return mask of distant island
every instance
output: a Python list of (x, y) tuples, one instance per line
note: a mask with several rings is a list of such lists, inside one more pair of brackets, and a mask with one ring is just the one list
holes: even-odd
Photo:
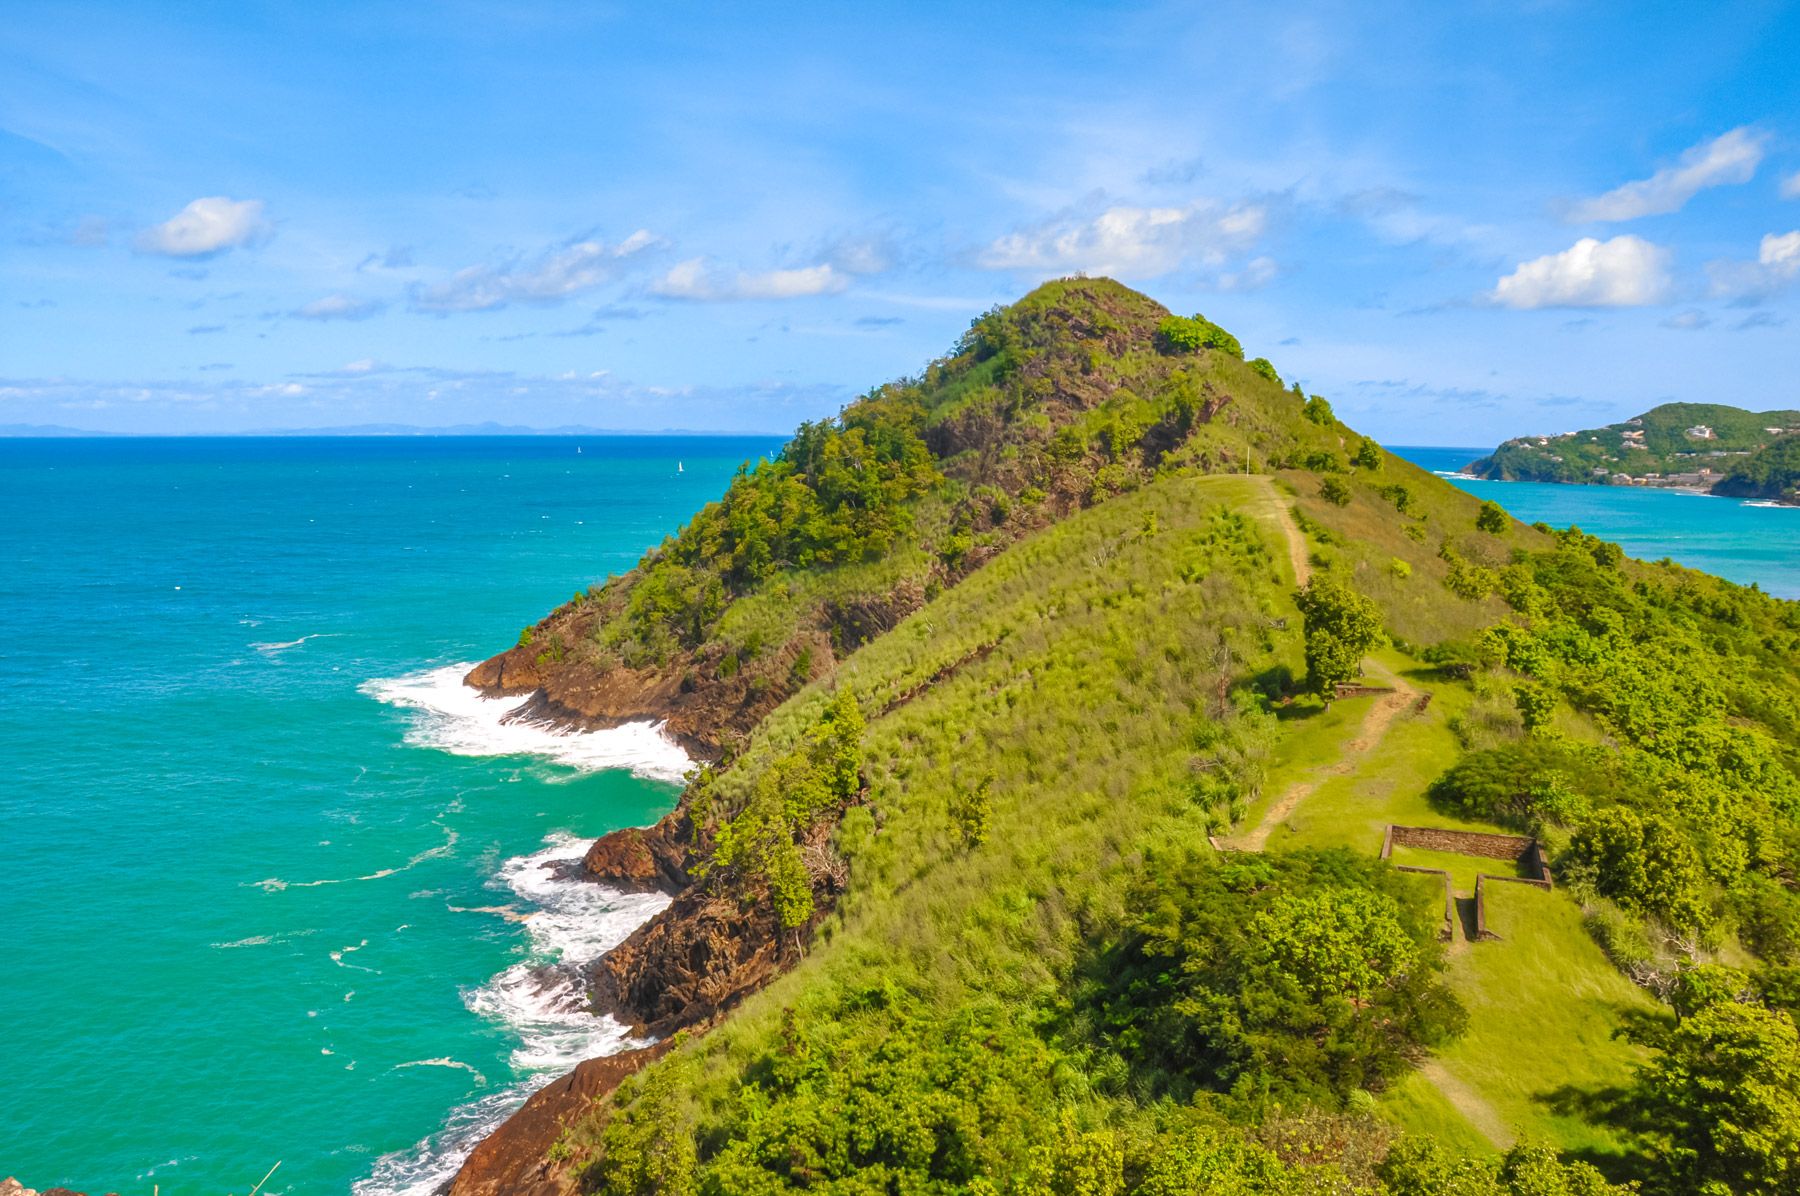
[(1509, 439), (1489, 455), (1466, 467), (1466, 473), (1485, 479), (1672, 488), (1800, 505), (1800, 410), (1753, 412), (1722, 404), (1669, 403), (1622, 422), (1584, 431)]

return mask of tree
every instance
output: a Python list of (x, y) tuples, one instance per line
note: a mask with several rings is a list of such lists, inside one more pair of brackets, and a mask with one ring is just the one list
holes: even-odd
[(1482, 503), (1475, 521), (1476, 528), (1481, 531), (1497, 535), (1504, 534), (1507, 529), (1509, 521), (1504, 509), (1491, 500)]
[(1330, 404), (1322, 396), (1314, 395), (1306, 402), (1302, 412), (1309, 421), (1324, 426), (1328, 426), (1334, 422), (1334, 414)]
[(1800, 1184), (1800, 1039), (1793, 1021), (1786, 1013), (1726, 1000), (1703, 1007), (1665, 1033), (1644, 1035), (1661, 1051), (1638, 1071), (1627, 1105), (1657, 1166), (1659, 1190), (1671, 1193), (1700, 1193), (1739, 1196), (1769, 1196), (1794, 1192)]
[(1361, 440), (1354, 458), (1354, 464), (1360, 468), (1371, 470), (1379, 470), (1383, 463), (1383, 455), (1381, 447), (1374, 439), (1365, 436)]
[(1341, 507), (1347, 505), (1351, 500), (1352, 494), (1348, 486), (1338, 476), (1327, 476), (1320, 489), (1320, 497), (1333, 504)]
[(1329, 695), (1338, 683), (1351, 681), (1360, 674), (1362, 657), (1384, 641), (1380, 611), (1374, 602), (1331, 577), (1317, 576), (1296, 596), (1304, 621), (1305, 648), (1308, 682), (1316, 692)]
[(1624, 806), (1613, 806), (1596, 813), (1575, 832), (1566, 855), (1569, 878), (1586, 881), (1601, 893), (1631, 907), (1657, 916), (1678, 929), (1691, 930), (1705, 926), (1712, 918), (1706, 897), (1706, 881), (1698, 855), (1685, 832), (1658, 813), (1640, 813)]
[(1251, 360), (1247, 363), (1254, 372), (1279, 386), (1282, 381), (1277, 370), (1267, 358), (1259, 357)]
[(1125, 934), (1095, 965), (1100, 1021), (1115, 1048), (1137, 1064), (1143, 1082), (1183, 1101), (1197, 1088), (1226, 1093), (1246, 1107), (1291, 1095), (1304, 1102), (1336, 1106), (1358, 1088), (1377, 1089), (1406, 1069), (1420, 1046), (1442, 1042), (1462, 1028), (1467, 1016), (1438, 976), (1442, 965), (1436, 921), (1399, 874), (1375, 861), (1341, 851), (1234, 856), (1189, 851), (1153, 860), (1130, 896)]

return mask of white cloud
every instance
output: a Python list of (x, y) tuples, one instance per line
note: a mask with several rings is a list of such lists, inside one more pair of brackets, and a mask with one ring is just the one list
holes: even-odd
[(1251, 247), (1267, 227), (1267, 210), (1258, 204), (1225, 205), (1205, 199), (1184, 207), (1146, 208), (1116, 205), (1091, 218), (1063, 216), (997, 239), (978, 255), (975, 262), (983, 268), (1038, 273), (1086, 272), (1136, 278), (1153, 278), (1190, 265), (1220, 266), (1232, 254)]
[(1760, 239), (1758, 257), (1754, 262), (1736, 261), (1716, 261), (1708, 264), (1714, 295), (1752, 302), (1765, 298), (1800, 278), (1800, 229), (1783, 234), (1767, 234)]
[(263, 217), (264, 204), (259, 200), (237, 200), (219, 196), (195, 199), (170, 219), (141, 231), (133, 243), (139, 252), (186, 258), (206, 257), (260, 240), (269, 233), (270, 227)]
[(386, 307), (381, 301), (361, 299), (342, 294), (333, 294), (319, 298), (290, 313), (299, 318), (319, 321), (340, 320), (356, 321), (366, 319), (380, 312)]
[(1800, 199), (1800, 171), (1797, 171), (1783, 180), (1780, 186), (1780, 196), (1785, 199)]
[(1632, 181), (1604, 194), (1576, 202), (1567, 211), (1570, 222), (1615, 222), (1677, 211), (1702, 189), (1723, 185), (1746, 183), (1753, 177), (1764, 156), (1768, 134), (1744, 126), (1687, 149), (1675, 165), (1661, 169), (1647, 179)]
[(1223, 291), (1250, 291), (1259, 290), (1273, 280), (1279, 273), (1278, 265), (1272, 257), (1260, 256), (1248, 261), (1241, 270), (1222, 274), (1217, 281), (1217, 288)]
[(656, 236), (641, 228), (614, 247), (586, 239), (551, 248), (529, 263), (515, 261), (502, 266), (482, 265), (463, 268), (441, 283), (418, 286), (411, 295), (414, 308), (439, 314), (497, 309), (516, 302), (553, 304), (612, 280), (622, 260), (662, 243)]
[(1525, 262), (1504, 278), (1484, 298), (1492, 304), (1518, 309), (1554, 307), (1629, 307), (1658, 303), (1669, 294), (1668, 251), (1636, 236), (1623, 235), (1604, 242), (1591, 238), (1580, 239), (1570, 249)]
[(826, 263), (800, 268), (753, 273), (741, 272), (728, 276), (711, 267), (705, 258), (697, 257), (679, 263), (650, 285), (651, 292), (661, 297), (694, 301), (779, 300), (839, 293), (848, 286), (849, 280), (845, 273)]

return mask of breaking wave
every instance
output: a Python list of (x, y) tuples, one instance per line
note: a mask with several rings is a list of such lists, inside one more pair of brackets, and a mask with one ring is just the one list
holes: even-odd
[[(593, 841), (558, 832), (551, 835), (541, 851), (507, 860), (491, 885), (511, 892), (517, 902), (468, 912), (512, 913), (518, 905), (530, 911), (521, 916), (530, 941), (529, 956), (463, 997), (470, 1010), (511, 1030), (520, 1040), (509, 1062), (525, 1079), (456, 1108), (438, 1132), (411, 1148), (380, 1157), (369, 1177), (353, 1185), (355, 1196), (430, 1196), (450, 1181), (474, 1147), (536, 1091), (583, 1060), (644, 1045), (614, 1018), (589, 1013), (579, 965), (601, 956), (670, 903), (662, 893), (622, 893), (581, 877), (578, 864)], [(404, 1065), (466, 1066), (451, 1060), (424, 1060)]]
[(680, 782), (693, 763), (684, 750), (655, 723), (643, 720), (599, 731), (571, 731), (542, 723), (505, 720), (522, 705), (516, 697), (488, 698), (462, 681), (474, 664), (464, 663), (433, 668), (395, 678), (370, 680), (360, 687), (362, 692), (385, 703), (417, 713), (405, 738), (409, 744), (459, 755), (532, 755), (585, 771), (625, 768), (639, 775), (668, 782)]

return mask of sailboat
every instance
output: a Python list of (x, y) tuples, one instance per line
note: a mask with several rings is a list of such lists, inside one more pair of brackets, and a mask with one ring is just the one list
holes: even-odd
[(683, 470), (682, 464), (679, 460), (677, 463), (677, 473), (680, 474), (684, 471)]

